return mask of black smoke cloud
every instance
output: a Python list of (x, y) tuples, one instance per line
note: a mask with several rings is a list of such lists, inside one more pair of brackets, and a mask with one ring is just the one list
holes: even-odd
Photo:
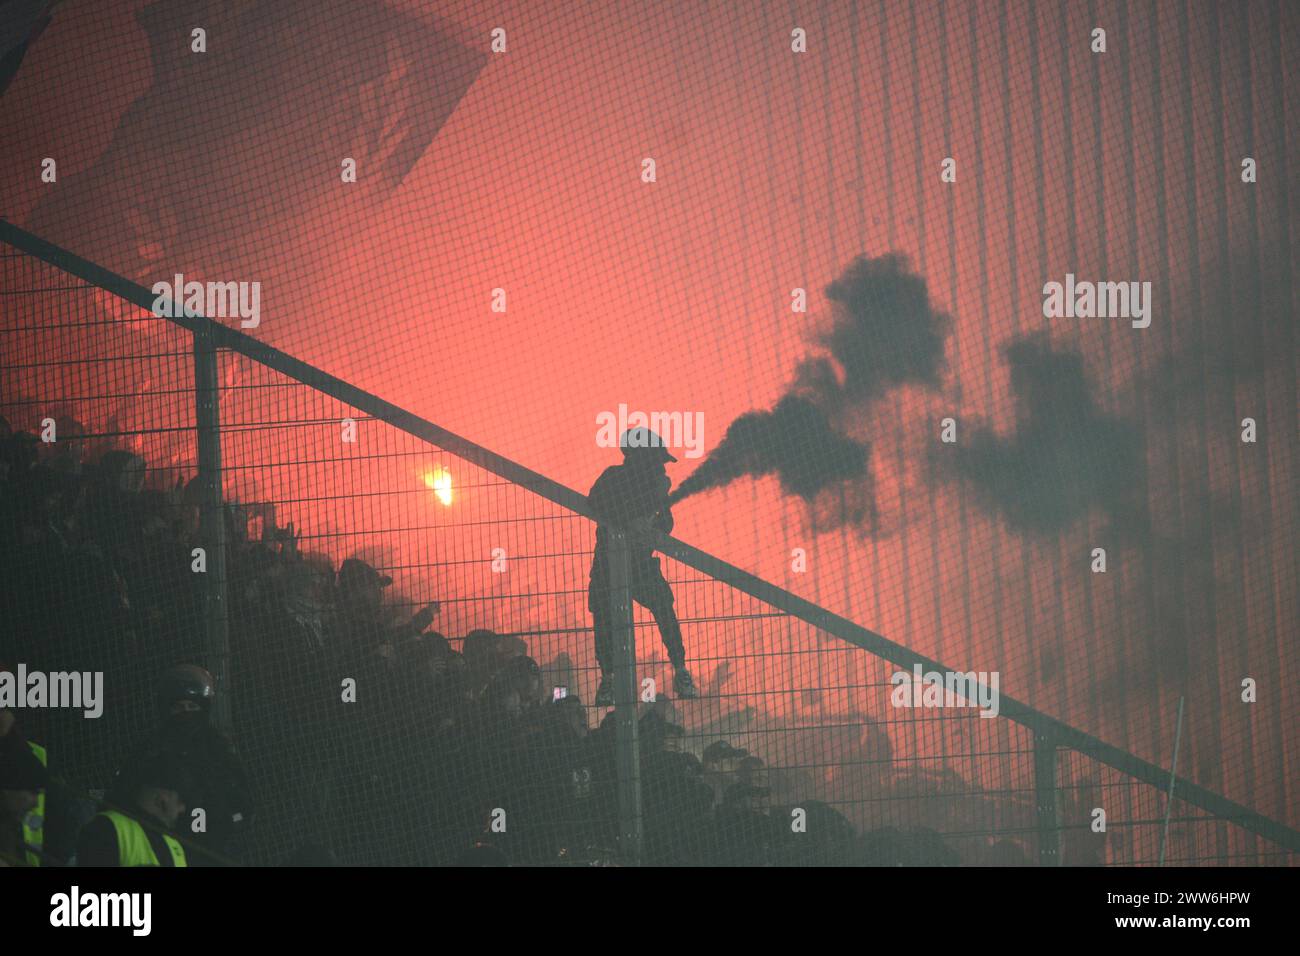
[(800, 498), (813, 507), (819, 524), (862, 523), (877, 514), (871, 494), (870, 445), (845, 433), (888, 390), (906, 385), (938, 386), (944, 370), (944, 344), (952, 319), (932, 306), (924, 280), (910, 271), (906, 257), (889, 254), (874, 258), (859, 256), (824, 291), (833, 308), (830, 329), (814, 337), (812, 342), (830, 354), (807, 358), (797, 367), (793, 383), (771, 410), (752, 410), (732, 422), (718, 447), (672, 496), (674, 501), (747, 477), (778, 476), (783, 492)]
[(1139, 428), (1102, 410), (1092, 396), (1080, 353), (1054, 349), (1046, 337), (1038, 334), (1015, 339), (1004, 348), (1017, 405), (1017, 427), (1004, 437), (985, 425), (977, 425), (969, 442), (955, 448), (951, 474), (970, 485), (986, 507), (1002, 516), (1017, 531), (1045, 534), (1057, 533), (1095, 509), (1106, 515), (1115, 531), (1125, 532), (1144, 526), (1145, 474), (1145, 444)]
[(910, 272), (906, 258), (894, 253), (876, 258), (857, 257), (841, 276), (829, 284), (824, 293), (834, 306), (834, 322), (829, 332), (819, 336), (819, 343), (826, 347), (843, 370), (842, 399), (850, 405), (861, 405), (879, 399), (889, 389), (910, 384), (938, 387), (945, 367), (944, 348), (952, 318), (933, 309), (923, 278)]
[(757, 477), (776, 474), (785, 493), (796, 495), (811, 503), (822, 490), (838, 482), (863, 478), (867, 472), (869, 447), (835, 431), (825, 410), (810, 398), (796, 394), (786, 394), (771, 411), (750, 411), (732, 422), (719, 448), (680, 486), (673, 498), (677, 500), (706, 489), (721, 486), (744, 476)]

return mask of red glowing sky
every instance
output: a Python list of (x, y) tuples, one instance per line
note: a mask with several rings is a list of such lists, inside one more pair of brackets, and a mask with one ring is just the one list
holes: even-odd
[[(856, 254), (906, 253), (938, 305), (956, 318), (943, 388), (894, 392), (859, 428), (878, 448), (873, 464), (893, 533), (873, 541), (852, 530), (815, 534), (800, 500), (780, 497), (775, 480), (743, 481), (678, 508), (677, 535), (919, 650), (971, 668), (1004, 670), (1004, 689), (1160, 760), (1172, 735), (1169, 703), (1185, 690), (1204, 703), (1190, 720), (1267, 748), (1294, 771), (1297, 735), (1222, 712), (1241, 669), (1296, 628), (1294, 500), (1276, 492), (1295, 480), (1294, 363), (1209, 397), (1208, 433), (1161, 419), (1150, 387), (1164, 367), (1249, 334), (1220, 323), (1219, 294), (1250, 276), (1263, 248), (1287, 260), (1261, 266), (1265, 285), (1294, 265), (1284, 201), (1296, 182), (1284, 146), (1295, 138), (1297, 6), (1248, 3), (1220, 16), (1194, 6), (1185, 33), (1173, 7), (1157, 24), (1154, 5), (1015, 3), (594, 4), (575, 17), (566, 4), (390, 4), (447, 17), (481, 50), (492, 27), (506, 26), (509, 50), (487, 64), (403, 183), (377, 203), (348, 197), (274, 212), (275, 233), (252, 260), (228, 253), (264, 289), (260, 338), (583, 492), (615, 454), (595, 446), (596, 414), (619, 407), (704, 412), (706, 448), (744, 411), (772, 406), (829, 313), (822, 291)], [(1187, 640), (1218, 631), (1217, 659), (1140, 681), (1141, 734), (1098, 705), (1120, 672), (1159, 671), (1141, 583), (1099, 586), (1074, 568), (1098, 525), (1086, 523), (1047, 541), (1023, 540), (949, 487), (930, 488), (917, 471), (944, 415), (1011, 429), (1017, 414), (1000, 348), (1017, 335), (1040, 330), (1082, 353), (1102, 408), (1144, 424), (1154, 520), (1176, 538), (1203, 497), (1237, 488), (1243, 512), (1272, 529), (1256, 540), (1219, 528), (1215, 546), (1238, 554), (1210, 575), (1222, 591), (1214, 620), (1192, 620)], [(147, 38), (130, 4), (64, 3), (4, 97), (0, 210), (21, 225), (46, 201), (45, 236), (116, 269), (133, 260), (120, 202), (59, 207), (51, 193), (72, 186), (110, 146), (129, 106), (152, 82)], [(1119, 320), (1044, 320), (1041, 286), (1065, 276), (1152, 280), (1158, 291), (1153, 327), (1138, 334)], [(1290, 446), (1226, 469), (1235, 421), (1252, 411)], [(1294, 796), (1210, 768), (1261, 809), (1294, 819)], [(169, 162), (180, 162), (208, 118), (180, 111)], [(265, 127), (226, 143), (236, 163), (277, 141)], [(1263, 172), (1251, 194), (1235, 174), (1248, 149)], [(1109, 52), (1088, 51), (1093, 20), (1108, 27)], [(1064, 660), (1049, 668), (1037, 642), (1050, 631)], [(809, 289), (810, 315), (790, 314), (790, 289)], [(40, 159), (58, 158), (60, 184), (39, 182)], [(130, 276), (147, 285), (176, 271), (169, 262)], [(212, 196), (237, 224), (244, 212), (237, 197)], [(789, 52), (794, 25), (808, 30), (809, 53)], [(793, 547), (809, 550), (808, 574), (790, 572)], [(1296, 693), (1281, 671), (1264, 677), (1279, 695)], [(957, 183), (940, 183), (940, 161), (957, 158)], [(658, 182), (640, 182), (642, 158), (656, 159)], [(507, 290), (508, 312), (489, 311), (493, 288)], [(279, 122), (310, 131), (312, 115), (283, 115)], [(300, 170), (303, 177), (337, 178), (334, 168)], [(1241, 581), (1271, 579), (1270, 597)]]

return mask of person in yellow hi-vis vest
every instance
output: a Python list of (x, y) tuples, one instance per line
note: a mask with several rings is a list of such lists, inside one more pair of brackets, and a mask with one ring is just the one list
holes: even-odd
[[(40, 866), (44, 844), (44, 833), (46, 790), (42, 787), (37, 793), (36, 807), (24, 819), (22, 833), (28, 863), (32, 866)], [(48, 757), (44, 747), (29, 740), (27, 746), (38, 761), (48, 772)]]
[(164, 753), (155, 753), (145, 757), (124, 772), (112, 795), (120, 806), (100, 811), (83, 830), (77, 849), (77, 865), (87, 867), (188, 866), (183, 844), (172, 835), (185, 810), (181, 795), (187, 785), (183, 765), (174, 757)]
[[(50, 765), (50, 759), (45, 747), (29, 738), (13, 708), (0, 706), (0, 745), (7, 753), (0, 756), (0, 804), (0, 855), (8, 865), (23, 865), (39, 867), (65, 865), (73, 855), (78, 831), (93, 812), (93, 803), (85, 794), (70, 787)], [(24, 767), (19, 774), (26, 778), (39, 776), (41, 783), (29, 790), (19, 790), (10, 776), (17, 765)], [(8, 661), (0, 661), (0, 671), (13, 675), (15, 669)], [(23, 808), (19, 818), (13, 817), (20, 803)]]
[(40, 866), (43, 838), (43, 804), (48, 778), (43, 749), (14, 734), (0, 736), (0, 866)]

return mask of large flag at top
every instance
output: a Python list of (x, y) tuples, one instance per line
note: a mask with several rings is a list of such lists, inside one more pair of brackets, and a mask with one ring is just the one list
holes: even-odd
[[(265, 0), (234, 4), (168, 0), (145, 7), (137, 17), (148, 38), (153, 81), (123, 114), (108, 147), (87, 170), (71, 173), (34, 209), (30, 230), (146, 285), (180, 272), (198, 278), (273, 280), (282, 270), (310, 271), (325, 245), (365, 226), (423, 155), (485, 64), (486, 53), (472, 47), (463, 27), (428, 14), (399, 11), (377, 0), (322, 0), (294, 5)], [(356, 182), (341, 189), (344, 160), (356, 162)], [(303, 229), (306, 221), (338, 224), (338, 230)], [(202, 29), (205, 52), (197, 51), (196, 29)]]

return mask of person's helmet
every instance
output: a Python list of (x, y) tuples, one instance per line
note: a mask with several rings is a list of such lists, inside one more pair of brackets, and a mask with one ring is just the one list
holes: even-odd
[(643, 459), (656, 461), (675, 462), (679, 460), (669, 453), (666, 444), (658, 434), (644, 427), (626, 430), (620, 438), (620, 447), (626, 460)]
[(195, 702), (203, 713), (208, 713), (216, 693), (215, 680), (208, 670), (198, 666), (189, 664), (183, 664), (172, 667), (159, 682), (157, 690), (157, 699), (160, 710), (164, 713), (169, 713), (171, 708), (177, 701), (186, 700)]

